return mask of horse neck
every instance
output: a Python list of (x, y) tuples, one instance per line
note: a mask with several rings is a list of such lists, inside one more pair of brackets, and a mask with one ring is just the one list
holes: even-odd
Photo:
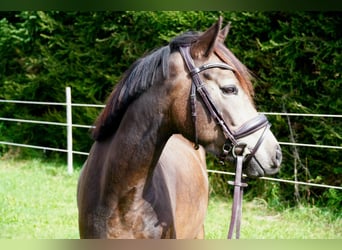
[(168, 139), (172, 135), (165, 113), (161, 107), (154, 104), (160, 102), (154, 98), (147, 95), (143, 98), (141, 98), (131, 104), (123, 118), (118, 129), (113, 137), (109, 147), (105, 162), (106, 171), (105, 175), (107, 179), (105, 186), (122, 194), (129, 192), (134, 188), (142, 191), (142, 188), (151, 175), (165, 145)]

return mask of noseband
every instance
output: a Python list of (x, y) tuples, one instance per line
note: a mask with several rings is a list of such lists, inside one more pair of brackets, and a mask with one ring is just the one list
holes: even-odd
[[(208, 69), (215, 68), (236, 72), (229, 64), (219, 62), (206, 64), (199, 67), (196, 67), (190, 53), (190, 46), (180, 47), (180, 52), (192, 78), (190, 101), (192, 120), (194, 126), (195, 142), (195, 148), (198, 149), (198, 138), (196, 126), (196, 103), (197, 93), (198, 93), (213, 119), (221, 128), (226, 140), (223, 147), (222, 153), (220, 157), (224, 161), (228, 156), (232, 156), (236, 161), (236, 174), (235, 181), (229, 183), (234, 185), (234, 198), (232, 210), (231, 224), (229, 229), (228, 238), (232, 238), (234, 226), (236, 226), (236, 238), (239, 238), (241, 211), (243, 189), (247, 184), (241, 182), (242, 170), (243, 164), (249, 162), (253, 157), (260, 166), (260, 164), (256, 158), (255, 155), (257, 151), (264, 139), (270, 127), (270, 124), (267, 119), (266, 116), (261, 114), (244, 123), (239, 129), (232, 131), (225, 122), (221, 114), (216, 107), (204, 85), (204, 83), (201, 79), (199, 73)], [(247, 148), (247, 144), (237, 141), (258, 131), (264, 127), (264, 130), (253, 149)]]

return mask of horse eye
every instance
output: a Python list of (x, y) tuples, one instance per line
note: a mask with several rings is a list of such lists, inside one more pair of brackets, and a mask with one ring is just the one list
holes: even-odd
[(207, 72), (204, 72), (203, 75), (207, 80), (212, 80), (212, 79), (211, 75)]
[(236, 86), (225, 86), (220, 88), (223, 93), (224, 94), (228, 94), (226, 95), (230, 94), (234, 94), (234, 95), (238, 94), (238, 90)]

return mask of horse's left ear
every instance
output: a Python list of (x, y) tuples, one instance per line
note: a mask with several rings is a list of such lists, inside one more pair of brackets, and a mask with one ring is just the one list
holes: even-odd
[(220, 31), (218, 39), (221, 43), (225, 43), (223, 42), (225, 41), (230, 29), (231, 22), (230, 22)]
[(221, 32), (222, 20), (223, 20), (221, 16), (220, 16), (217, 22), (202, 34), (200, 36), (196, 42), (191, 46), (191, 53), (194, 58), (199, 58), (203, 56), (207, 57), (208, 56), (212, 53), (215, 47), (216, 41), (221, 39), (222, 36), (220, 30)]

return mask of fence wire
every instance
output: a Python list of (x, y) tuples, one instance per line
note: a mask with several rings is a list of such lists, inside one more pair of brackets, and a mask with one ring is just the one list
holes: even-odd
[[(342, 190), (342, 187), (338, 186), (333, 186), (329, 185), (312, 183), (297, 181), (274, 178), (268, 177), (260, 177), (259, 179), (270, 181), (287, 183), (292, 184), (309, 186)], [(0, 121), (14, 122), (21, 123), (28, 123), (46, 125), (63, 126), (67, 127), (68, 123), (55, 122), (23, 119), (19, 119), (0, 117)], [(294, 116), (311, 117), (323, 117), (338, 118), (342, 118), (342, 115), (328, 114), (316, 114), (294, 113), (263, 112), (259, 112), (266, 115)], [(68, 149), (64, 149), (41, 146), (24, 144), (4, 141), (0, 141), (0, 144), (11, 146), (23, 147), (36, 149), (53, 151), (67, 153), (69, 152)], [(28, 104), (31, 105), (44, 105), (67, 106), (69, 103), (49, 102), (28, 101), (14, 100), (6, 100), (0, 99), (0, 103)], [(337, 149), (341, 151), (342, 147), (340, 146), (309, 144), (286, 142), (279, 142), (280, 145), (289, 146), (311, 147), (315, 148), (332, 149)], [(106, 106), (102, 104), (92, 104), (70, 103), (71, 107), (82, 107), (103, 108)], [(235, 173), (216, 170), (207, 170), (208, 173), (220, 174), (229, 175), (235, 175)], [(81, 128), (94, 128), (94, 126), (77, 124), (72, 124), (72, 127)], [(90, 153), (78, 151), (72, 151), (72, 154), (75, 154), (87, 156)]]

